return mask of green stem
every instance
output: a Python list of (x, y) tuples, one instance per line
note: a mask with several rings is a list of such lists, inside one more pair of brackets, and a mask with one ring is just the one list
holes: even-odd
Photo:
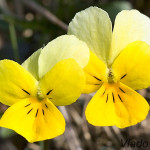
[(17, 41), (17, 38), (14, 24), (11, 22), (9, 22), (9, 29), (11, 42), (13, 50), (14, 57), (15, 61), (20, 62), (19, 53)]
[(41, 150), (49, 150), (49, 140), (44, 140), (46, 141), (41, 141), (40, 144)]

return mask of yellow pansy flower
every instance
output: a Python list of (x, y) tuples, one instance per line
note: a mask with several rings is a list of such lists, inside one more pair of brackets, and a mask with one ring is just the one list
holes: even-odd
[(150, 19), (136, 10), (126, 10), (122, 11), (117, 15), (114, 26), (113, 33), (111, 22), (107, 13), (103, 10), (99, 8), (95, 7), (91, 7), (87, 9), (76, 14), (69, 26), (68, 34), (72, 34), (74, 35), (87, 44), (91, 52), (89, 64), (83, 69), (86, 75), (86, 85), (83, 93), (91, 93), (97, 91), (92, 99), (87, 106), (85, 113), (87, 119), (90, 124), (97, 126), (116, 126), (122, 128), (137, 124), (139, 122), (145, 119), (147, 114), (149, 110), (149, 106), (145, 99), (139, 94), (135, 90), (146, 88), (150, 85), (150, 46), (147, 44), (150, 44)]
[[(0, 121), (0, 126), (8, 128), (13, 130), (24, 137), (30, 142), (40, 141), (53, 138), (63, 133), (65, 129), (65, 122), (64, 118), (61, 113), (56, 106), (68, 105), (76, 101), (80, 95), (85, 83), (85, 76), (82, 68), (88, 63), (89, 57), (88, 48), (85, 43), (80, 41), (74, 36), (65, 35), (58, 38), (47, 44), (44, 48), (37, 51), (22, 64), (22, 66), (15, 62), (10, 60), (0, 60), (0, 102), (10, 106), (6, 111), (2, 117)], [(79, 59), (79, 54), (82, 60)]]

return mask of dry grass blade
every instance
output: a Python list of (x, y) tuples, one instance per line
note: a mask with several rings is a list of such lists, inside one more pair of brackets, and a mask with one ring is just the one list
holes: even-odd
[(87, 127), (87, 123), (84, 116), (84, 118), (82, 118), (79, 114), (75, 109), (76, 108), (72, 107), (69, 109), (70, 114), (77, 125), (79, 129), (80, 127), (83, 133), (84, 138), (86, 142), (85, 142), (89, 149), (93, 150), (93, 144), (89, 130), (88, 125)]
[(63, 106), (59, 107), (59, 108), (63, 115), (66, 121), (66, 129), (65, 134), (64, 132), (67, 141), (70, 148), (70, 150), (83, 150), (81, 146), (81, 144), (78, 137), (77, 136), (72, 126), (69, 115), (65, 107)]

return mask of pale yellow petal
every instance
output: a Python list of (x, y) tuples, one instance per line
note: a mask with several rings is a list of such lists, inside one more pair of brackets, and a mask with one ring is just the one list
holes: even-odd
[(40, 54), (38, 64), (39, 62), (39, 77), (41, 78), (50, 70), (55, 66), (55, 64), (64, 59), (71, 58), (72, 58), (83, 68), (88, 63), (89, 59), (89, 54), (90, 56), (89, 50), (86, 44), (83, 42), (77, 39), (75, 36), (71, 35), (63, 35), (52, 41), (47, 44), (43, 49)]
[(109, 64), (112, 64), (114, 60), (118, 55), (128, 44), (138, 40), (148, 42), (146, 43), (150, 44), (150, 20), (148, 17), (136, 10), (124, 10), (118, 14), (116, 18), (113, 32), (112, 39), (112, 43), (111, 50), (109, 58)]
[(23, 62), (22, 67), (26, 69), (28, 71), (38, 80), (39, 80), (38, 69), (39, 69), (38, 66), (39, 68), (38, 62), (39, 56), (41, 52), (42, 48), (38, 50), (31, 55), (28, 59)]
[(77, 36), (78, 38), (86, 43), (91, 51), (100, 59), (104, 62), (107, 63), (108, 55), (110, 50), (112, 31), (112, 27), (110, 19), (107, 13), (103, 10), (97, 7), (90, 7), (76, 14), (74, 18), (69, 25), (68, 32), (68, 34), (71, 34)]

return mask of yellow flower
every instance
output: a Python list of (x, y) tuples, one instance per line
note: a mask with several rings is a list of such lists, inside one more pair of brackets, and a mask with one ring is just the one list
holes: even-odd
[[(30, 142), (40, 141), (53, 138), (63, 133), (65, 129), (65, 121), (62, 115), (56, 106), (68, 105), (76, 101), (80, 95), (82, 90), (85, 83), (85, 76), (82, 68), (88, 63), (89, 56), (88, 51), (89, 50), (85, 43), (82, 42), (73, 36), (66, 35), (58, 38), (49, 43), (44, 49), (41, 49), (36, 52), (23, 63), (22, 66), (15, 62), (10, 60), (0, 60), (0, 102), (10, 106), (6, 111), (2, 117), (0, 121), (0, 126), (5, 127), (11, 129), (15, 131), (19, 134), (23, 136)], [(81, 55), (82, 60), (78, 59), (78, 55)]]
[(145, 119), (147, 114), (149, 110), (149, 106), (145, 99), (139, 94), (135, 90), (146, 88), (150, 85), (150, 46), (147, 44), (150, 44), (150, 19), (136, 10), (125, 10), (119, 13), (116, 18), (114, 28), (112, 33), (112, 27), (111, 22), (107, 13), (101, 9), (95, 7), (91, 7), (87, 9), (76, 14), (69, 26), (68, 34), (72, 34), (74, 35), (87, 44), (91, 52), (90, 60), (88, 64), (84, 69), (86, 76), (86, 85), (83, 93), (91, 93), (97, 91), (92, 99), (87, 106), (85, 114), (87, 119), (90, 124), (97, 126), (112, 126), (114, 125), (121, 128), (137, 124), (139, 122)]

